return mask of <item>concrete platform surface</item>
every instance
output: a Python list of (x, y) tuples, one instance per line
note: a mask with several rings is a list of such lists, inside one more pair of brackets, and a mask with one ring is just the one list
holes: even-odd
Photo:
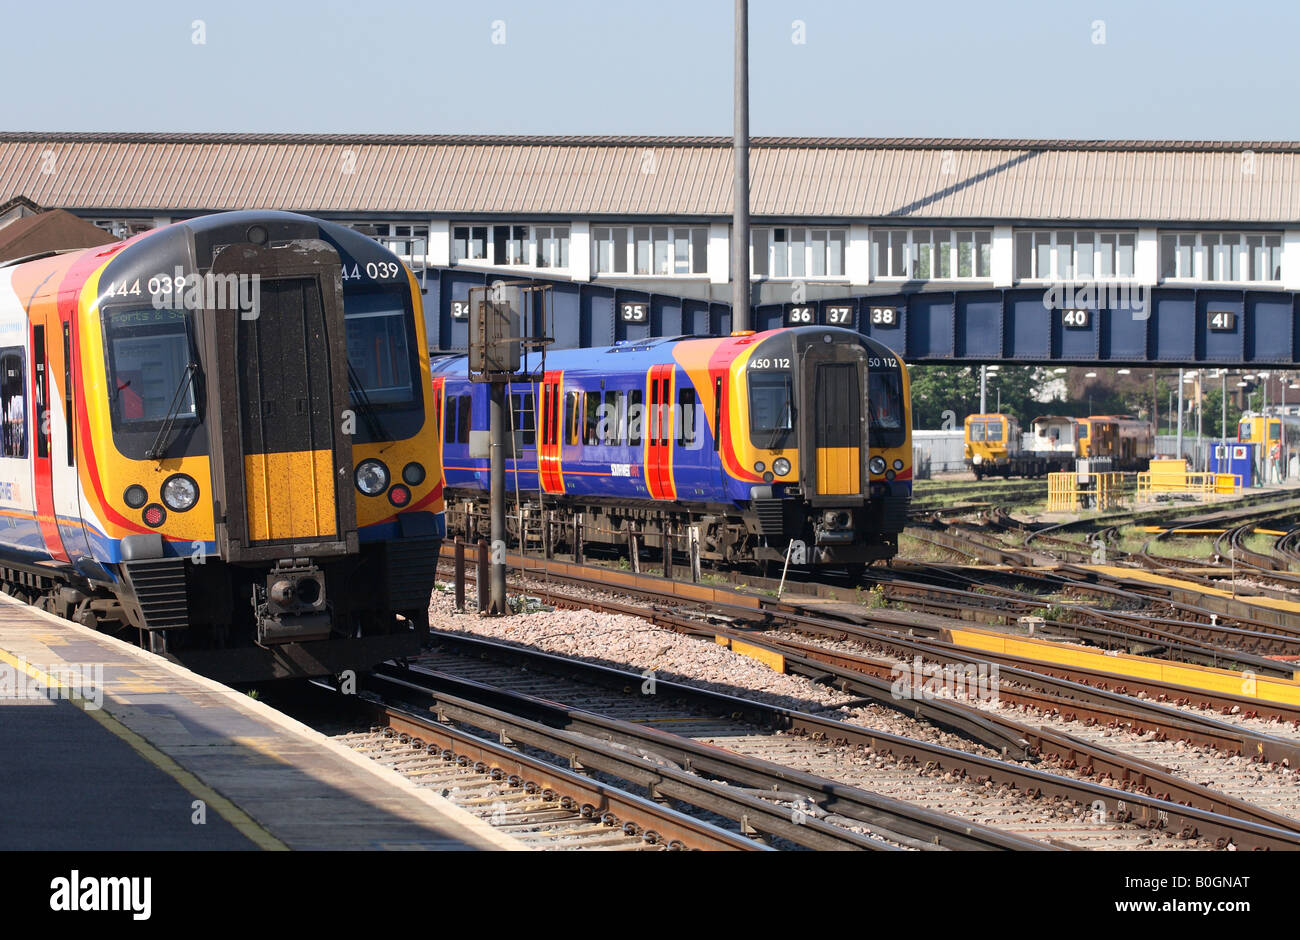
[(426, 850), (520, 849), (523, 845), (449, 801), (248, 696), (125, 643), (0, 595), (0, 755), (0, 849), (69, 850), (405, 849)]

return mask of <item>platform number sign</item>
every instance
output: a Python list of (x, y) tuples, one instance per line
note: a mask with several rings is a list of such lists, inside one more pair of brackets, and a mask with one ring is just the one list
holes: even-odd
[(462, 320), (468, 320), (470, 312), (470, 302), (467, 300), (452, 300), (450, 303), (450, 312), (453, 319)]
[(853, 308), (849, 305), (829, 305), (825, 307), (826, 322), (830, 325), (844, 326), (851, 325), (853, 317)]
[(1091, 320), (1091, 311), (1085, 308), (1067, 308), (1062, 310), (1062, 323), (1066, 328), (1075, 329), (1085, 329), (1089, 328)]
[(648, 320), (648, 304), (645, 302), (622, 302), (620, 305), (620, 316), (622, 321), (626, 323), (645, 324)]
[(809, 325), (815, 323), (815, 311), (813, 306), (807, 305), (792, 304), (787, 306), (786, 316), (788, 325), (793, 326)]
[(870, 322), (872, 326), (887, 327), (895, 327), (898, 323), (898, 308), (891, 306), (872, 306), (870, 309)]
[(1237, 316), (1234, 311), (1217, 311), (1211, 310), (1207, 312), (1208, 326), (1209, 330), (1213, 331), (1232, 332), (1236, 330), (1236, 322)]

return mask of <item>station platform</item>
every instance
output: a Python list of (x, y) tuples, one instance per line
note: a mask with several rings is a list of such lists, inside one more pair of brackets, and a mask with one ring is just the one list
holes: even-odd
[(0, 850), (512, 850), (522, 845), (449, 801), (248, 696), (125, 643), (0, 595), (0, 754)]

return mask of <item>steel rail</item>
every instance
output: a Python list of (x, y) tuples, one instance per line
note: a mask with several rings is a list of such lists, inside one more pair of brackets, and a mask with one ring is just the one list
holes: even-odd
[[(1207, 838), (1223, 849), (1230, 843), (1245, 848), (1300, 849), (1300, 832), (1258, 820), (1269, 812), (1243, 803), (1254, 818), (1233, 816), (1217, 810), (1185, 805), (1168, 798), (1079, 779), (910, 738), (657, 679), (656, 693), (716, 702), (738, 718), (766, 713), (791, 730), (837, 743), (869, 747), (877, 751), (905, 755), (922, 765), (1011, 786), (1034, 796), (1047, 796), (1112, 806), (1117, 820), (1155, 828), (1176, 829), (1182, 838)], [(789, 788), (800, 772), (768, 764), (769, 777), (742, 769), (728, 771), (728, 753), (657, 728), (646, 728), (530, 696), (412, 666), (421, 687), (436, 686), (435, 693), (479, 699), (481, 703), (557, 727), (642, 748), (687, 767), (731, 779), (729, 773), (739, 773), (738, 782), (753, 786)], [(639, 689), (644, 678), (638, 674), (478, 639), (438, 637), (440, 641), (494, 648), (490, 656), (517, 657), (570, 674), (594, 675), (600, 670), (626, 690)], [(1129, 758), (1131, 785), (1141, 788), (1167, 774), (1149, 763)], [(850, 818), (861, 818), (836, 802), (825, 807)], [(1083, 757), (1087, 744), (1061, 735), (1076, 745), (1075, 759)], [(1225, 796), (1216, 806), (1232, 808), (1235, 801)], [(813, 789), (816, 783), (804, 782), (803, 787)], [(1098, 769), (1084, 766), (1085, 774)]]

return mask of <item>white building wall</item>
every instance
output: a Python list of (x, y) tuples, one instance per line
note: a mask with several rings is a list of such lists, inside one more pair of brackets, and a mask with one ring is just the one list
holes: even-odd
[(725, 223), (712, 223), (709, 229), (706, 264), (710, 283), (717, 284), (727, 284), (730, 279), (730, 226)]
[(1282, 287), (1287, 290), (1300, 290), (1300, 230), (1286, 230), (1283, 235), (1281, 268), (1282, 282)]
[(1011, 226), (994, 226), (990, 248), (990, 272), (994, 287), (1012, 287), (1015, 278), (1014, 263), (1014, 232)]
[(427, 249), (428, 263), (434, 266), (449, 266), (451, 262), (451, 224), (449, 220), (443, 220), (434, 219), (429, 221), (429, 240)]
[(845, 252), (845, 273), (851, 285), (866, 286), (870, 281), (870, 227), (862, 223), (849, 227)]
[(587, 281), (591, 280), (592, 252), (590, 226), (589, 222), (574, 221), (570, 227), (569, 263), (570, 262), (569, 274), (574, 281)]
[(1136, 239), (1134, 257), (1134, 278), (1137, 283), (1155, 286), (1159, 280), (1159, 255), (1158, 232), (1155, 228), (1139, 228)]

